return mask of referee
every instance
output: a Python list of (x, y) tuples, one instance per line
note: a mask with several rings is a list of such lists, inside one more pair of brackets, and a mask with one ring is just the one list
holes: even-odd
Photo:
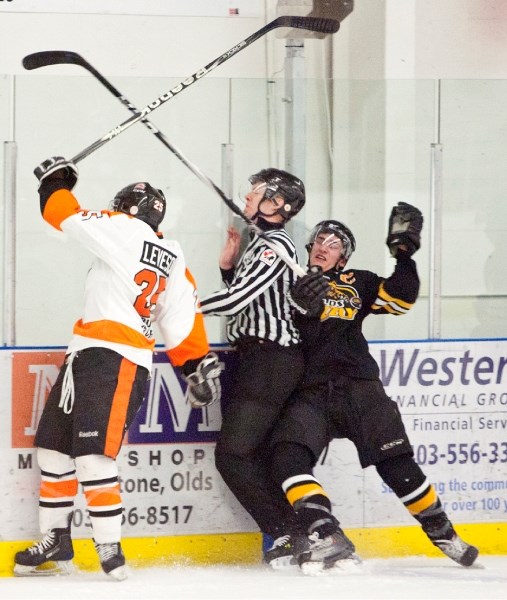
[[(243, 254), (239, 257), (240, 233), (230, 226), (219, 263), (225, 288), (206, 297), (200, 302), (203, 314), (227, 317), (227, 337), (230, 344), (237, 349), (238, 363), (234, 377), (231, 397), (224, 409), (222, 428), (217, 441), (215, 459), (217, 468), (225, 482), (262, 531), (276, 539), (289, 529), (294, 513), (277, 485), (272, 484), (269, 476), (266, 451), (268, 446), (267, 441), (289, 396), (302, 379), (303, 365), (299, 334), (292, 319), (293, 306), (289, 303), (288, 290), (296, 282), (296, 276), (262, 239), (252, 232), (250, 241)], [(252, 189), (245, 195), (246, 204), (243, 214), (254, 222), (291, 260), (298, 262), (295, 246), (283, 226), (302, 209), (305, 203), (305, 191), (303, 182), (289, 173), (269, 167), (248, 178)]]

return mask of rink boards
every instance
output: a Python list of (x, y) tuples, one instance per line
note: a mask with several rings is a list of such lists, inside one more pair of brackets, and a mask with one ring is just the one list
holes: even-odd
[[(416, 459), (436, 488), (457, 529), (484, 553), (506, 554), (507, 492), (507, 340), (463, 340), (432, 342), (375, 342), (369, 346), (379, 365), (383, 382), (390, 395), (399, 405)], [(222, 482), (214, 466), (214, 443), (221, 424), (221, 405), (214, 405), (204, 410), (192, 410), (184, 401), (184, 383), (175, 373), (163, 352), (157, 352), (146, 399), (130, 430), (118, 458), (124, 507), (123, 544), (130, 563), (138, 566), (179, 562), (216, 563), (252, 563), (260, 560), (262, 539), (254, 524)], [(33, 441), (40, 414), (65, 353), (63, 348), (15, 348), (0, 351), (1, 418), (0, 489), (0, 513), (3, 517), (0, 546), (0, 575), (11, 575), (13, 553), (38, 537), (37, 512), (39, 475)], [(380, 480), (374, 468), (361, 471), (353, 445), (348, 440), (335, 440), (320, 460), (315, 473), (330, 494), (334, 512), (363, 556), (438, 555), (392, 492)], [(77, 565), (85, 569), (97, 569), (97, 560), (90, 540), (91, 532), (81, 494), (77, 499), (73, 527)], [(227, 402), (235, 355), (229, 348), (216, 348), (226, 364), (223, 404)]]

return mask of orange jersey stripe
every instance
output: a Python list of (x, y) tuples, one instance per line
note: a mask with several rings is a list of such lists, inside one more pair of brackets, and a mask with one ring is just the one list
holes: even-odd
[(323, 489), (319, 484), (315, 483), (308, 483), (310, 484), (301, 485), (289, 490), (286, 495), (288, 500), (291, 505), (293, 505), (299, 500), (305, 497), (310, 495), (319, 494), (323, 495), (327, 497), (327, 495)]
[(85, 323), (81, 319), (75, 323), (73, 333), (85, 337), (123, 344), (139, 348), (153, 351), (155, 346), (155, 339), (150, 340), (142, 334), (123, 324), (114, 321), (106, 320), (102, 320)]
[(120, 487), (117, 483), (116, 486), (99, 488), (90, 490), (85, 490), (85, 494), (87, 505), (88, 507), (111, 506), (116, 505), (121, 503)]
[(431, 486), (427, 494), (422, 498), (416, 502), (409, 504), (407, 504), (407, 508), (411, 514), (415, 515), (420, 513), (429, 507), (437, 501), (437, 495), (435, 489)]
[(138, 366), (126, 359), (123, 359), (120, 366), (118, 377), (118, 381), (112, 403), (111, 410), (106, 436), (106, 440), (104, 454), (112, 458), (116, 458), (122, 442), (128, 407), (133, 384)]
[(70, 479), (72, 480), (58, 481), (47, 481), (41, 480), (40, 489), (40, 497), (47, 498), (55, 498), (76, 496), (78, 488), (78, 483), (77, 479)]
[[(166, 352), (173, 366), (181, 366), (188, 360), (200, 358), (206, 355), (210, 351), (203, 315), (199, 311), (195, 316), (193, 327), (189, 335), (176, 347)], [(186, 269), (185, 275), (195, 289), (196, 286), (194, 278), (188, 269)]]
[(53, 193), (49, 198), (44, 208), (43, 217), (48, 223), (57, 229), (61, 231), (61, 224), (66, 218), (79, 212), (80, 208), (79, 204), (73, 194), (68, 189), (60, 189)]

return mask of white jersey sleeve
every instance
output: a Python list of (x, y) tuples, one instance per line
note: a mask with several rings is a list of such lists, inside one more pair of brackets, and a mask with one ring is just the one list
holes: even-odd
[(160, 327), (171, 360), (177, 367), (188, 360), (204, 356), (209, 349), (201, 314), (196, 307), (196, 294), (192, 279), (188, 278), (183, 253), (178, 243), (162, 239), (146, 223), (122, 213), (82, 210), (72, 193), (62, 188), (51, 195), (44, 208), (43, 217), (55, 227), (64, 231), (93, 253), (96, 257), (88, 274), (85, 290), (85, 303), (83, 317), (76, 323), (69, 349), (76, 350), (98, 345), (113, 348), (134, 362), (150, 368), (155, 341), (152, 328), (152, 318), (157, 312), (160, 322)]

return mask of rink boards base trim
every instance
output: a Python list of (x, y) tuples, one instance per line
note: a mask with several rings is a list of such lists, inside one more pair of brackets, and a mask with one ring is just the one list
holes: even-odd
[[(122, 545), (129, 566), (134, 569), (150, 567), (230, 564), (239, 565), (259, 564), (262, 559), (262, 535), (258, 533), (233, 533), (196, 536), (183, 536), (136, 538), (123, 538)], [(402, 557), (418, 555), (433, 557), (441, 557), (442, 553), (432, 545), (418, 526), (401, 526), (399, 527), (351, 529), (345, 530), (356, 546), (357, 552), (363, 559)], [(464, 540), (477, 546), (482, 554), (502, 555), (507, 553), (507, 523), (456, 525), (456, 530)], [(99, 563), (91, 540), (76, 539), (74, 543), (75, 556), (74, 562), (77, 569), (87, 571), (99, 571)], [(30, 545), (25, 541), (5, 542), (0, 542), (0, 577), (12, 576), (14, 554)]]

